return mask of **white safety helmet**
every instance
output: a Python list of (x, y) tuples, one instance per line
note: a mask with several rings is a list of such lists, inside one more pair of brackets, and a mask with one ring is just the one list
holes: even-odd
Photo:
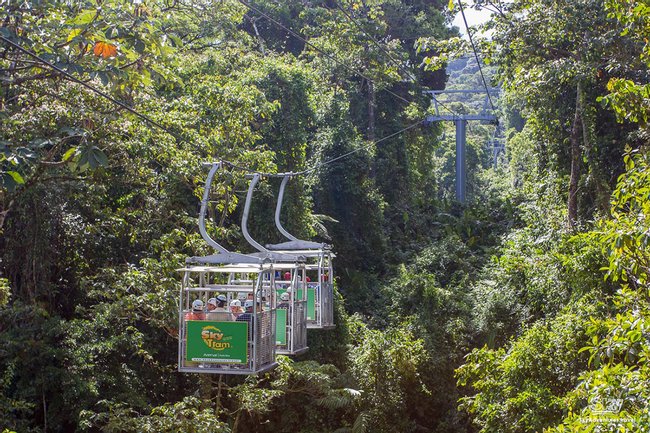
[(238, 294), (238, 298), (241, 302), (242, 301), (246, 300), (247, 296), (247, 293), (245, 292), (239, 292)]
[(220, 302), (225, 302), (227, 301), (227, 297), (225, 295), (221, 294), (217, 296), (217, 300), (222, 301)]
[(244, 308), (253, 308), (254, 304), (253, 300), (246, 300), (244, 304)]
[(208, 305), (212, 305), (217, 306), (217, 299), (215, 298), (212, 298), (208, 299), (207, 303)]
[(280, 299), (283, 301), (289, 301), (290, 297), (290, 294), (287, 292), (285, 292), (280, 295)]
[(202, 300), (199, 299), (197, 299), (193, 301), (192, 305), (192, 309), (195, 310), (203, 310), (204, 305)]
[(230, 306), (233, 307), (241, 307), (241, 301), (237, 299), (230, 301)]

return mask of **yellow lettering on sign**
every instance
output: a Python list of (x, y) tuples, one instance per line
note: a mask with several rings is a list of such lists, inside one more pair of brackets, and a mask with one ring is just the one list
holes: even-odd
[[(224, 338), (224, 334), (217, 328), (213, 326), (207, 326), (202, 329), (201, 337), (205, 344), (210, 348), (214, 350), (222, 350), (227, 349), (231, 347), (231, 343), (219, 341)], [(225, 339), (230, 339), (230, 337)]]

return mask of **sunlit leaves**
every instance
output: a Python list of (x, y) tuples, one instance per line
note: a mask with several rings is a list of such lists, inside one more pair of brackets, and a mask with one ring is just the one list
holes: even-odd
[(601, 221), (597, 230), (591, 236), (596, 237), (603, 246), (603, 250), (609, 259), (609, 264), (607, 268), (607, 276), (613, 280), (625, 282), (634, 287), (646, 287), (650, 273), (650, 223), (648, 217), (650, 213), (650, 166), (647, 155), (634, 152), (625, 156), (627, 170), (625, 174), (620, 177), (618, 186), (613, 195), (611, 212), (613, 219)]
[(650, 401), (650, 392), (647, 384), (650, 378), (650, 304), (647, 292), (637, 292), (624, 287), (615, 295), (614, 304), (616, 313), (609, 317), (598, 319), (592, 318), (587, 330), (588, 334), (592, 336), (591, 343), (580, 350), (590, 352), (590, 369), (581, 375), (579, 385), (568, 395), (569, 415), (558, 426), (548, 431), (556, 433), (567, 431), (584, 431), (594, 425), (593, 420), (600, 418), (607, 428), (599, 431), (608, 431), (616, 425), (617, 431), (633, 432), (642, 431), (650, 420), (647, 408)]
[(419, 38), (416, 43), (418, 53), (425, 55), (421, 66), (426, 70), (435, 71), (445, 66), (449, 61), (460, 57), (466, 55), (470, 47), (468, 41), (459, 37), (454, 37), (441, 40), (430, 38)]
[(99, 41), (95, 43), (93, 50), (94, 55), (98, 57), (106, 58), (113, 57), (117, 55), (117, 48), (115, 45), (108, 43)]
[(576, 385), (578, 375), (586, 365), (587, 355), (576, 352), (587, 341), (583, 328), (587, 317), (595, 312), (595, 308), (587, 303), (581, 303), (567, 308), (553, 320), (540, 321), (528, 329), (507, 348), (492, 350), (487, 348), (475, 349), (466, 357), (466, 363), (457, 370), (459, 385), (470, 387), (477, 392), (461, 400), (461, 408), (472, 415), (475, 423), (482, 433), (513, 433), (533, 431), (541, 431), (546, 427), (554, 424), (561, 419), (564, 407), (563, 397)]
[(646, 126), (650, 117), (650, 85), (646, 84), (638, 84), (631, 80), (612, 78), (608, 83), (607, 88), (610, 93), (604, 97), (599, 99), (605, 103), (613, 109), (619, 122), (627, 121), (639, 123), (642, 126)]
[(99, 167), (108, 165), (108, 159), (105, 153), (101, 149), (96, 146), (84, 146), (83, 148), (74, 148), (74, 156), (69, 154), (64, 155), (64, 160), (66, 155), (71, 161), (71, 169), (83, 172), (89, 169), (94, 169)]
[(361, 406), (366, 418), (363, 422), (369, 431), (379, 431), (390, 425), (396, 431), (406, 431), (412, 421), (401, 416), (407, 409), (410, 395), (415, 394), (422, 396), (429, 394), (423, 376), (425, 367), (430, 361), (422, 340), (415, 338), (409, 329), (405, 326), (382, 331), (368, 329), (364, 324), (356, 322), (356, 330), (351, 331), (357, 340), (351, 354), (351, 371), (361, 388)]
[[(85, 72), (101, 72), (106, 74), (109, 82), (122, 86), (135, 87), (143, 84), (147, 77), (153, 74), (170, 75), (166, 64), (173, 49), (167, 42), (170, 38), (178, 42), (178, 35), (163, 31), (163, 22), (170, 19), (171, 15), (162, 15), (157, 4), (152, 5), (151, 13), (147, 13), (146, 19), (134, 12), (139, 6), (120, 0), (103, 1), (100, 9), (94, 2), (87, 1), (73, 4), (58, 2), (27, 2), (25, 8), (15, 7), (8, 12), (24, 25), (26, 38), (15, 40), (20, 44), (43, 56), (82, 79)], [(22, 53), (13, 53), (20, 60)], [(97, 62), (97, 57), (101, 58), (104, 62)]]
[(0, 175), (2, 180), (1, 185), (5, 188), (10, 191), (14, 191), (19, 184), (24, 184), (24, 180), (22, 176), (18, 172), (14, 171), (5, 171), (7, 172), (0, 171)]

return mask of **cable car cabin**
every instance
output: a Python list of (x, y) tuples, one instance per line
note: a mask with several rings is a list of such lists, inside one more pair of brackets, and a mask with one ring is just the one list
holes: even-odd
[(297, 355), (303, 353), (307, 350), (307, 331), (308, 291), (306, 285), (306, 272), (304, 267), (293, 270), (288, 270), (281, 274), (282, 279), (278, 278), (275, 281), (276, 319), (276, 353), (286, 355)]
[[(335, 328), (333, 310), (333, 276), (334, 278), (332, 263), (333, 253), (324, 250), (318, 257), (318, 264), (312, 264), (305, 266), (309, 271), (307, 276), (308, 310), (307, 328), (330, 329)], [(314, 299), (313, 305), (313, 314), (310, 314), (310, 304), (309, 299), (312, 295), (312, 290)], [(309, 274), (314, 274), (315, 280), (309, 281)]]
[(279, 189), (275, 213), (275, 224), (277, 229), (288, 241), (276, 244), (267, 244), (265, 248), (276, 253), (296, 255), (303, 257), (307, 260), (307, 328), (330, 329), (334, 327), (333, 306), (333, 285), (334, 277), (332, 260), (335, 256), (332, 252), (330, 246), (325, 244), (299, 239), (287, 231), (282, 225), (280, 218), (285, 188), (292, 175), (288, 174), (284, 176)]
[[(275, 310), (272, 303), (264, 305), (273, 295), (270, 285), (264, 281), (273, 281), (274, 270), (268, 265), (248, 264), (244, 265), (201, 266), (188, 266), (180, 270), (183, 274), (180, 296), (179, 311), (179, 351), (178, 359), (179, 371), (184, 372), (229, 374), (255, 374), (275, 367)], [(208, 306), (208, 302), (221, 296), (225, 297), (228, 308)]]
[[(275, 367), (276, 344), (283, 341), (282, 348), (288, 347), (286, 341), (292, 342), (291, 349), (298, 353), (306, 351), (306, 319), (292, 323), (290, 327), (279, 327), (284, 334), (282, 339), (278, 339), (278, 330), (275, 291), (275, 273), (287, 271), (297, 275), (304, 272), (304, 264), (233, 264), (228, 265), (190, 265), (180, 270), (183, 274), (179, 312), (179, 371), (184, 372), (228, 374), (256, 374)], [(289, 291), (297, 291), (297, 279), (288, 284)]]
[(286, 241), (286, 243), (266, 246), (270, 249), (281, 254), (297, 254), (306, 258), (307, 262), (306, 267), (306, 276), (303, 280), (306, 286), (307, 301), (306, 305), (307, 311), (307, 328), (312, 329), (330, 329), (335, 328), (333, 310), (333, 272), (332, 259), (335, 255), (327, 249), (311, 250), (284, 250), (276, 249), (291, 243)]

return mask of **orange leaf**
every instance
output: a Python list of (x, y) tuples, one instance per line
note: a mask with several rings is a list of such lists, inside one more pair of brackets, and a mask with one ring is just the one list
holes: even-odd
[(104, 42), (99, 41), (95, 43), (93, 51), (96, 57), (100, 57), (107, 58), (112, 57), (117, 55), (117, 46)]

